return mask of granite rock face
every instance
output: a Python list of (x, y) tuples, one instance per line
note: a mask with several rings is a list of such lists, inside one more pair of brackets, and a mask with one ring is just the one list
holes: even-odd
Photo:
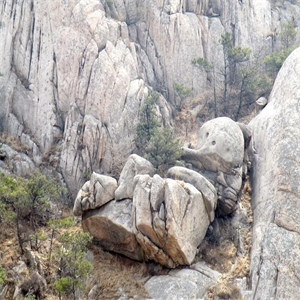
[(208, 288), (217, 282), (221, 275), (221, 274), (217, 272), (210, 269), (206, 264), (201, 262), (194, 265), (192, 265), (190, 269), (172, 270), (168, 275), (158, 276), (154, 276), (144, 285), (149, 294), (153, 299), (199, 299), (203, 298)]
[[(196, 255), (197, 249), (204, 237), (214, 214), (211, 208), (216, 207), (217, 199), (217, 192), (210, 183), (199, 175), (201, 179), (196, 188), (191, 184), (182, 180), (164, 179), (157, 174), (153, 175), (153, 168), (149, 162), (136, 155), (132, 155), (128, 159), (121, 174), (123, 174), (119, 181), (119, 188), (116, 187), (116, 181), (110, 177), (93, 173), (90, 180), (85, 183), (79, 192), (75, 201), (73, 211), (76, 216), (82, 215), (82, 227), (87, 231), (108, 250), (123, 254), (137, 260), (153, 260), (172, 269), (179, 265), (191, 265)], [(132, 198), (127, 198), (129, 190)], [(114, 199), (113, 195), (118, 195), (118, 199)], [(202, 193), (197, 189), (204, 189)], [(117, 194), (118, 189), (122, 191)]]
[(252, 197), (254, 218), (253, 233), (253, 242), (251, 260), (251, 286), (254, 293), (253, 299), (296, 299), (299, 294), (299, 283), (300, 247), (300, 225), (299, 221), (300, 213), (299, 185), (300, 177), (300, 164), (299, 160), (300, 152), (299, 143), (300, 131), (299, 127), (300, 119), (299, 109), (300, 89), (300, 47), (287, 58), (277, 77), (267, 105), (256, 118), (252, 120), (250, 124), (253, 134), (252, 146), (253, 150), (252, 187), (253, 192)]
[(240, 190), (242, 185), (243, 169), (245, 153), (245, 140), (249, 136), (245, 137), (246, 131), (243, 131), (238, 124), (229, 118), (225, 117), (219, 117), (206, 122), (199, 130), (198, 137), (198, 143), (196, 149), (184, 148), (184, 153), (182, 157), (186, 162), (191, 163), (194, 169), (201, 173), (212, 181), (217, 190), (218, 200), (217, 215), (227, 215), (233, 212), (236, 207)]
[[(219, 1), (172, 0), (167, 1), (123, 0), (106, 1), (90, 0), (54, 0), (46, 3), (40, 0), (4, 1), (0, 13), (1, 24), (0, 29), (0, 129), (19, 138), (35, 152), (35, 163), (39, 164), (42, 156), (60, 141), (59, 167), (68, 186), (75, 195), (85, 180), (85, 175), (94, 171), (103, 174), (114, 175), (119, 172), (118, 166), (123, 165), (134, 148), (134, 135), (141, 105), (151, 88), (161, 94), (158, 109), (165, 124), (172, 123), (172, 108), (181, 107), (183, 100), (174, 93), (174, 84), (179, 83), (192, 90), (193, 96), (213, 91), (213, 85), (207, 72), (190, 64), (194, 58), (203, 57), (221, 70), (224, 66), (222, 45), (218, 42), (225, 31), (233, 33), (236, 45), (253, 48), (251, 53), (263, 56), (272, 52), (273, 41), (269, 34), (275, 28), (279, 31), (284, 23), (292, 18), (299, 23), (300, 9), (299, 1)], [(214, 85), (221, 88), (223, 78), (219, 74)], [(190, 101), (192, 96), (184, 100)]]
[[(242, 172), (244, 160), (244, 142), (245, 138), (240, 126), (229, 118), (218, 118), (204, 123), (199, 132), (199, 149), (184, 149), (183, 159), (188, 163), (199, 168), (195, 171), (184, 167), (173, 167), (167, 171), (167, 178), (162, 178), (157, 174), (153, 175), (155, 171), (151, 163), (135, 154), (130, 155), (122, 171), (117, 185), (116, 180), (110, 177), (93, 173), (90, 180), (83, 185), (76, 198), (73, 211), (75, 215), (83, 215), (83, 228), (88, 231), (106, 248), (126, 255), (132, 258), (139, 259), (153, 260), (167, 267), (172, 268), (182, 265), (191, 265), (194, 260), (199, 246), (206, 234), (208, 228), (215, 218), (215, 211), (220, 215), (227, 215), (235, 211), (242, 182)], [(124, 245), (130, 233), (130, 256), (127, 249)], [(133, 248), (132, 240), (138, 245), (137, 249)], [(126, 214), (122, 207), (126, 202)], [(126, 238), (122, 238), (118, 235), (123, 236), (125, 231)], [(202, 170), (208, 176), (201, 175)], [(120, 227), (120, 234), (116, 233)], [(128, 201), (132, 201), (129, 207)]]

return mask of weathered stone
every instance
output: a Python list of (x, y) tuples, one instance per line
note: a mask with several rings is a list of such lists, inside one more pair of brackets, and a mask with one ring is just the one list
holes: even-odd
[(117, 189), (117, 182), (114, 178), (107, 176), (98, 174), (94, 172), (93, 172), (90, 179), (90, 185), (89, 189), (91, 193), (91, 196), (94, 198), (93, 205), (90, 209), (93, 209), (101, 206), (113, 199), (114, 197), (115, 190)]
[[(170, 257), (165, 253), (164, 244), (164, 240), (160, 238), (157, 234), (153, 225), (153, 218), (157, 216), (157, 212), (152, 212), (150, 200), (152, 190), (156, 191), (163, 188), (163, 182), (156, 182), (159, 186), (152, 187), (155, 185), (149, 175), (137, 175), (135, 178), (135, 186), (133, 198), (133, 224), (134, 232), (139, 243), (143, 249), (148, 260), (153, 260), (157, 262), (170, 268), (177, 266)], [(163, 219), (163, 224), (162, 229), (165, 231), (165, 220)], [(163, 234), (166, 235), (168, 234), (164, 232)]]
[(118, 200), (128, 198), (133, 198), (134, 182), (134, 177), (138, 174), (148, 174), (153, 177), (154, 172), (154, 168), (150, 162), (143, 158), (135, 154), (129, 155), (129, 157), (120, 175), (118, 183), (118, 187), (115, 193), (115, 199)]
[(78, 193), (74, 203), (73, 214), (76, 216), (80, 216), (84, 211), (100, 207), (113, 199), (114, 199), (114, 194), (117, 187), (117, 182), (114, 178), (107, 176), (98, 174), (93, 172), (89, 181), (85, 183)]
[[(248, 170), (244, 167), (247, 163), (245, 156), (245, 145), (248, 146), (251, 135), (249, 129), (225, 117), (221, 117), (206, 122), (199, 130), (197, 149), (184, 148), (183, 158), (186, 162), (190, 163), (200, 172), (207, 175), (214, 185), (217, 191), (218, 200), (217, 209), (217, 215), (222, 216), (228, 215), (234, 211), (238, 200), (238, 196), (242, 185), (243, 170)], [(207, 201), (208, 211), (213, 211), (210, 216), (211, 222), (214, 217), (214, 202)]]
[[(90, 195), (90, 191), (89, 189), (90, 185), (90, 181), (87, 181), (82, 187), (79, 191), (74, 202), (73, 210), (73, 214), (76, 216), (81, 216), (83, 212), (84, 211), (88, 209), (88, 207), (91, 205), (86, 205), (86, 203), (88, 200)], [(86, 207), (87, 209), (85, 209)], [(86, 201), (83, 201), (84, 200)]]
[(132, 215), (132, 200), (128, 199), (121, 201), (114, 200), (99, 208), (85, 212), (82, 217), (82, 226), (84, 230), (89, 232), (102, 246), (108, 250), (120, 253), (136, 260), (142, 260), (144, 257), (143, 251), (137, 242), (133, 232)]
[(152, 226), (152, 211), (150, 205), (150, 197), (152, 178), (148, 175), (138, 175), (134, 178), (137, 181), (133, 196), (133, 213), (136, 229), (141, 233), (146, 236), (148, 236), (151, 241), (158, 246), (162, 246), (157, 238), (156, 234)]
[(153, 299), (198, 299), (202, 298), (207, 291), (209, 287), (217, 282), (221, 274), (217, 272), (212, 270), (203, 263), (199, 263), (190, 267), (194, 269), (188, 269), (174, 270), (170, 271), (168, 275), (156, 276), (152, 277), (145, 285), (146, 290)]
[(195, 282), (181, 278), (171, 276), (167, 275), (163, 275), (161, 276), (154, 276), (149, 279), (145, 285), (145, 287), (148, 293), (153, 299), (162, 300), (174, 300), (191, 299), (195, 299), (200, 298), (197, 284)]
[(299, 124), (300, 74), (300, 47), (288, 57), (278, 74), (267, 105), (261, 112), (250, 124), (253, 134), (252, 140), (253, 153), (252, 182), (252, 204), (254, 216), (253, 233), (253, 244), (251, 254), (251, 287), (253, 291), (253, 299), (297, 299), (299, 295), (299, 280), (298, 276), (300, 263), (300, 237), (299, 233), (300, 203), (299, 197), (300, 193), (300, 164), (299, 160), (300, 154), (299, 142), (300, 134)]
[(199, 245), (203, 239), (207, 230), (209, 223), (209, 219), (201, 193), (194, 187), (186, 182), (169, 179), (162, 180), (159, 176), (155, 176), (155, 180), (148, 175), (137, 175), (134, 180), (133, 211), (133, 229), (138, 241), (145, 253), (146, 259), (150, 260), (154, 260), (170, 268), (174, 268), (177, 265), (190, 265), (194, 259)]
[(157, 174), (155, 174), (152, 179), (151, 192), (150, 196), (151, 210), (153, 210), (155, 212), (159, 211), (160, 213), (160, 217), (163, 221), (164, 220), (164, 216), (163, 218), (164, 213), (161, 211), (163, 208), (163, 206), (161, 205), (164, 200), (164, 179), (163, 179)]
[(217, 204), (217, 192), (214, 186), (204, 177), (200, 174), (192, 170), (186, 168), (180, 167), (171, 167), (167, 173), (167, 177), (172, 178), (178, 180), (182, 180), (193, 185), (197, 190), (201, 192), (205, 205), (207, 213), (211, 223), (214, 219), (215, 215), (215, 211)]
[[(273, 1), (265, 0), (252, 2), (242, 1), (198, 1), (194, 0), (157, 2), (132, 0), (128, 1), (114, 0), (109, 5), (107, 1), (88, 0), (52, 1), (47, 4), (35, 0), (22, 2), (7, 2), (1, 11), (0, 50), (1, 75), (0, 80), (0, 129), (18, 137), (33, 149), (35, 162), (39, 163), (44, 152), (50, 150), (59, 138), (62, 142), (60, 166), (69, 188), (75, 193), (84, 182), (84, 172), (94, 170), (106, 174), (118, 171), (117, 167), (123, 164), (134, 148), (134, 134), (141, 104), (147, 95), (149, 86), (164, 95), (159, 107), (164, 123), (169, 123), (172, 115), (167, 99), (174, 106), (180, 107), (183, 103), (174, 90), (174, 83), (178, 82), (193, 90), (194, 95), (213, 95), (213, 89), (217, 87), (217, 93), (221, 93), (224, 86), (224, 76), (216, 71), (214, 85), (208, 73), (190, 63), (196, 57), (203, 57), (219, 70), (224, 69), (223, 48), (219, 41), (224, 32), (233, 32), (236, 46), (251, 47), (253, 55), (259, 54), (265, 56), (274, 50), (274, 41), (269, 32), (275, 29), (280, 32), (285, 21), (294, 18), (297, 23), (300, 9), (298, 1)], [(276, 47), (280, 48), (280, 39), (276, 39)], [(299, 32), (294, 39), (299, 42)], [(188, 102), (192, 96), (183, 101)]]
[(185, 160), (194, 164), (197, 168), (215, 172), (221, 171), (225, 173), (231, 173), (233, 169), (239, 168), (242, 166), (244, 155), (244, 138), (241, 130), (237, 123), (226, 117), (220, 117), (206, 122), (200, 129), (198, 135), (198, 143), (196, 149), (183, 148), (185, 152), (183, 156)]
[(171, 179), (166, 179), (165, 190), (166, 229), (168, 233), (165, 243), (165, 250), (176, 263), (183, 265), (190, 265), (193, 261), (195, 257), (197, 248), (205, 236), (209, 224), (209, 220), (201, 193), (193, 186), (187, 183), (180, 183)]
[(36, 167), (34, 163), (30, 157), (24, 153), (20, 153), (16, 151), (6, 144), (2, 144), (1, 149), (1, 156), (6, 165), (7, 166), (3, 165), (3, 167), (7, 169), (16, 175), (21, 177), (25, 177), (33, 174), (36, 168)]

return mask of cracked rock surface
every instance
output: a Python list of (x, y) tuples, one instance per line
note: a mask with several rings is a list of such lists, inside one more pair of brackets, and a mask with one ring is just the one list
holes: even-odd
[(300, 247), (299, 223), (300, 211), (300, 190), (299, 186), (300, 176), (300, 156), (299, 139), (300, 135), (299, 122), (300, 76), (300, 47), (288, 57), (277, 77), (267, 106), (262, 111), (250, 124), (252, 128), (253, 138), (252, 144), (254, 152), (252, 181), (253, 181), (252, 195), (254, 219), (253, 236), (253, 245), (251, 259), (251, 284), (255, 299), (295, 299), (299, 297)]

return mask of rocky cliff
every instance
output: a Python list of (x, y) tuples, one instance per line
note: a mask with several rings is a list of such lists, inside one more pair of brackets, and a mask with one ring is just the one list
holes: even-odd
[(251, 283), (254, 294), (254, 299), (296, 299), (299, 288), (299, 247), (300, 243), (299, 210), (299, 146), (298, 142), (300, 133), (299, 128), (300, 70), (300, 50), (298, 47), (287, 60), (278, 75), (268, 105), (251, 123), (253, 134), (253, 149), (254, 153), (252, 181), (253, 185), (252, 205), (254, 215), (253, 242), (251, 260)]
[(224, 64), (222, 47), (219, 42), (221, 34), (226, 31), (232, 34), (236, 46), (251, 47), (253, 56), (271, 53), (274, 40), (269, 33), (279, 29), (286, 21), (292, 19), (298, 24), (300, 16), (300, 1), (245, 0), (241, 1), (207, 1), (183, 0), (153, 1), (118, 0), (73, 0), (44, 2), (40, 0), (3, 0), (1, 6), (0, 41), (0, 103), (0, 129), (16, 137), (33, 149), (35, 163), (39, 164), (44, 155), (59, 150), (59, 166), (68, 185), (74, 193), (92, 171), (110, 174), (118, 173), (118, 169), (134, 148), (134, 131), (139, 115), (139, 109), (150, 88), (161, 94), (159, 109), (165, 123), (172, 123), (173, 111), (182, 104), (180, 98), (174, 92), (174, 83), (180, 83), (193, 92), (185, 101), (192, 101), (195, 96), (202, 107), (207, 101), (206, 95), (212, 92), (214, 87), (221, 89), (223, 76), (217, 75), (213, 85), (209, 73), (190, 64), (193, 58), (202, 57), (219, 68)]
[[(204, 107), (215, 92), (219, 96), (224, 86), (224, 76), (219, 72), (215, 72), (214, 77), (203, 69), (195, 67), (191, 62), (194, 58), (201, 57), (215, 66), (216, 71), (224, 68), (224, 54), (220, 39), (222, 33), (229, 32), (233, 38), (234, 45), (251, 48), (251, 60), (258, 60), (280, 47), (276, 37), (285, 23), (293, 20), (299, 41), (300, 1), (246, 0), (232, 1), (210, 0), (154, 0), (80, 0), (51, 1), (33, 0), (2, 0), (0, 18), (0, 130), (18, 138), (26, 146), (26, 151), (32, 154), (32, 161), (25, 155), (20, 156), (5, 145), (6, 156), (15, 162), (14, 171), (20, 175), (28, 174), (47, 159), (63, 174), (65, 181), (72, 192), (76, 192), (93, 171), (108, 175), (116, 175), (134, 148), (134, 131), (139, 119), (140, 110), (150, 90), (156, 90), (160, 96), (157, 109), (164, 124), (174, 124), (176, 112), (189, 103)], [(298, 147), (300, 50), (298, 49), (290, 57), (279, 74), (267, 107), (251, 122), (253, 157), (252, 173), (254, 222), (251, 260), (250, 289), (254, 299), (286, 299), (296, 297), (299, 288), (299, 231), (298, 213), (299, 192)], [(176, 82), (183, 85), (192, 92), (185, 98), (179, 97), (174, 88)], [(197, 126), (206, 121), (199, 116)]]

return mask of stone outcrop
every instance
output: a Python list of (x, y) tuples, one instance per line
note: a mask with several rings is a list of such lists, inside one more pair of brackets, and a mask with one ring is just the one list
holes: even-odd
[[(179, 265), (190, 265), (193, 261), (197, 252), (197, 248), (203, 239), (214, 214), (211, 209), (216, 206), (217, 194), (213, 186), (204, 178), (199, 175), (202, 181), (197, 184), (197, 188), (190, 184), (180, 180), (164, 179), (157, 174), (152, 177), (144, 172), (144, 166), (152, 165), (139, 156), (130, 156), (121, 174), (133, 175), (131, 171), (142, 171), (142, 175), (135, 172), (134, 178), (119, 180), (120, 186), (125, 182), (130, 182), (130, 189), (122, 188), (124, 194), (118, 193), (120, 199), (111, 199), (115, 188), (113, 178), (93, 173), (90, 180), (84, 184), (75, 201), (73, 211), (75, 215), (82, 216), (82, 225), (84, 230), (89, 232), (98, 242), (108, 250), (123, 254), (137, 260), (153, 260), (172, 269)], [(129, 189), (132, 197), (126, 199)], [(135, 164), (133, 169), (132, 162), (134, 157)], [(153, 167), (147, 170), (153, 172)], [(203, 194), (199, 189), (203, 187)], [(206, 211), (208, 206), (211, 212)], [(99, 186), (95, 185), (101, 181)], [(110, 201), (99, 201), (105, 199)]]
[[(79, 192), (75, 201), (73, 212), (78, 216), (83, 214), (82, 227), (87, 231), (107, 249), (123, 254), (138, 260), (152, 260), (172, 269), (179, 265), (191, 265), (194, 260), (199, 246), (206, 234), (208, 228), (215, 218), (215, 211), (224, 215), (234, 212), (237, 205), (238, 196), (242, 183), (242, 174), (244, 159), (244, 142), (245, 138), (240, 126), (228, 118), (217, 118), (204, 124), (199, 131), (199, 148), (195, 150), (191, 149), (184, 149), (183, 157), (190, 165), (198, 167), (196, 171), (183, 167), (171, 167), (167, 173), (167, 178), (163, 178), (154, 173), (154, 168), (151, 163), (135, 154), (130, 155), (121, 173), (118, 184), (114, 178), (93, 173), (89, 181), (85, 183)], [(208, 176), (201, 175), (201, 170)]]
[(0, 172), (10, 172), (16, 175), (21, 177), (25, 177), (32, 174), (35, 171), (36, 167), (34, 161), (26, 154), (25, 153), (16, 151), (6, 144), (0, 144), (1, 145), (0, 150)]
[(299, 227), (300, 205), (299, 195), (300, 167), (299, 159), (300, 153), (299, 143), (300, 133), (299, 127), (300, 119), (299, 109), (300, 89), (300, 47), (288, 57), (277, 77), (267, 105), (255, 119), (250, 122), (253, 133), (253, 140), (252, 144), (253, 152), (252, 183), (252, 201), (254, 217), (253, 234), (253, 242), (251, 260), (251, 287), (254, 294), (252, 299), (296, 299), (299, 295), (299, 283), (300, 243)]
[(120, 175), (118, 183), (118, 187), (115, 193), (115, 199), (120, 200), (126, 198), (133, 198), (134, 186), (134, 177), (138, 174), (148, 174), (153, 177), (155, 170), (153, 166), (150, 162), (143, 158), (137, 155), (133, 154), (129, 156), (129, 157)]
[(189, 183), (194, 186), (197, 190), (201, 192), (204, 202), (207, 214), (211, 223), (215, 217), (215, 212), (217, 205), (217, 199), (216, 190), (214, 186), (210, 182), (210, 181), (200, 174), (195, 171), (186, 168), (180, 167), (171, 167), (167, 173), (167, 177), (183, 181)]
[[(190, 265), (193, 261), (195, 257), (197, 248), (205, 236), (209, 223), (209, 219), (201, 193), (196, 188), (189, 184), (170, 179), (156, 179), (152, 180), (148, 175), (140, 175), (138, 176), (133, 198), (133, 217), (135, 225), (134, 231), (140, 244), (145, 251), (146, 257), (150, 260), (154, 260), (169, 267), (173, 267), (177, 265)], [(171, 257), (169, 258), (166, 263), (166, 257)], [(156, 193), (159, 189), (160, 193)]]
[[(230, 119), (225, 117), (221, 117), (206, 122), (200, 129), (198, 135), (198, 143), (196, 149), (184, 148), (183, 159), (187, 162), (191, 163), (196, 170), (209, 178), (217, 189), (218, 197), (218, 207), (217, 213), (220, 215), (227, 215), (233, 212), (237, 204), (238, 194), (241, 188), (243, 172), (245, 141), (248, 137), (244, 137), (244, 132), (238, 124)], [(181, 176), (187, 177), (186, 174)]]
[(132, 229), (133, 226), (132, 221), (132, 199), (124, 199), (126, 200), (119, 201), (113, 200), (106, 205), (96, 209), (85, 212), (82, 217), (82, 226), (84, 230), (88, 232), (104, 247), (108, 250), (123, 254), (135, 260), (143, 260), (144, 258), (143, 251), (139, 244), (138, 244)]
[[(164, 123), (172, 123), (172, 108), (180, 107), (182, 100), (174, 93), (174, 84), (179, 83), (192, 90), (193, 96), (213, 92), (213, 86), (222, 87), (223, 77), (217, 74), (215, 85), (206, 71), (191, 64), (194, 58), (202, 57), (219, 69), (224, 67), (223, 50), (218, 40), (225, 31), (233, 33), (235, 45), (252, 48), (253, 55), (264, 56), (272, 52), (275, 40), (268, 34), (276, 29), (278, 33), (284, 23), (292, 18), (299, 24), (300, 1), (219, 1), (172, 0), (168, 1), (124, 0), (103, 1), (91, 0), (53, 0), (47, 3), (38, 0), (20, 1), (4, 1), (1, 9), (0, 48), (0, 129), (23, 140), (35, 153), (35, 160), (38, 165), (44, 153), (50, 150), (60, 139), (61, 143), (59, 167), (68, 186), (75, 195), (85, 180), (84, 176), (93, 170), (103, 174), (116, 174), (134, 148), (134, 134), (139, 115), (139, 110), (150, 88), (161, 94), (158, 108)], [(192, 96), (184, 100), (191, 101)]]
[(102, 206), (115, 198), (115, 192), (117, 188), (117, 182), (114, 178), (107, 176), (98, 174), (93, 172), (91, 176), (90, 181), (86, 182), (83, 187), (79, 191), (74, 203), (73, 214), (76, 216), (80, 216), (84, 211), (94, 209)]

